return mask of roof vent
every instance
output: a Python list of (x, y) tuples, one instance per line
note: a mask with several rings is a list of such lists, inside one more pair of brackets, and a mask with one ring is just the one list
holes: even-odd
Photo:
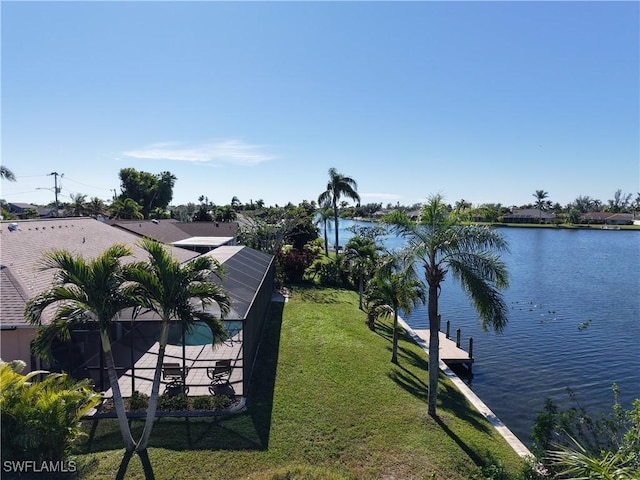
[(18, 229), (18, 223), (17, 223), (13, 222), (15, 223), (10, 223), (8, 226), (9, 231), (17, 231)]

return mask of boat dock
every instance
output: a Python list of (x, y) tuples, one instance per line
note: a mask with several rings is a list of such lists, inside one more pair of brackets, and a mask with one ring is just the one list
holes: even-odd
[[(465, 366), (471, 371), (471, 366), (474, 361), (473, 354), (473, 339), (469, 338), (469, 353), (460, 347), (460, 334), (458, 329), (456, 342), (452, 340), (444, 333), (439, 331), (439, 355), (440, 359), (449, 365), (456, 364)], [(413, 329), (415, 333), (423, 342), (428, 351), (430, 331), (427, 329)]]

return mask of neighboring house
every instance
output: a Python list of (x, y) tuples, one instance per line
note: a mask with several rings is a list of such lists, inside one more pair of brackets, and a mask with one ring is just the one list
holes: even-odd
[(134, 234), (195, 251), (200, 253), (204, 253), (223, 245), (235, 245), (238, 227), (238, 222), (180, 222), (174, 219), (163, 219), (159, 220), (110, 220), (105, 223)]
[[(1, 345), (0, 355), (3, 361), (22, 360), (27, 364), (27, 371), (41, 368), (40, 362), (30, 355), (30, 343), (34, 338), (36, 329), (24, 321), (24, 309), (28, 300), (51, 286), (54, 271), (38, 271), (38, 265), (44, 253), (56, 249), (64, 249), (88, 258), (94, 258), (116, 243), (128, 245), (133, 251), (130, 261), (145, 260), (148, 254), (138, 245), (139, 237), (123, 229), (115, 228), (93, 219), (80, 217), (37, 220), (0, 221), (0, 307)], [(246, 392), (258, 344), (273, 292), (273, 281), (275, 274), (275, 263), (272, 256), (243, 246), (223, 246), (208, 253), (224, 266), (225, 275), (221, 283), (232, 299), (232, 309), (226, 320), (232, 324), (234, 333), (240, 333), (241, 344), (233, 350), (242, 356), (236, 359), (236, 366), (240, 367), (238, 393)], [(55, 353), (57, 362), (52, 367), (71, 372), (76, 378), (89, 377), (103, 390), (108, 389), (108, 380), (100, 372), (104, 365), (97, 331), (90, 327), (73, 333), (72, 341), (58, 347)], [(159, 324), (155, 318), (143, 315), (134, 322), (124, 313), (112, 333), (117, 340), (113, 350), (119, 371), (122, 375), (150, 349), (157, 340)], [(183, 264), (200, 255), (196, 252), (168, 245), (173, 256)], [(51, 312), (46, 312), (42, 319), (47, 323), (51, 318)]]
[(589, 224), (598, 224), (621, 225), (632, 225), (634, 222), (634, 215), (629, 213), (594, 212), (589, 212), (581, 215), (581, 222)]
[(556, 216), (553, 214), (536, 209), (524, 209), (522, 210), (514, 210), (513, 213), (504, 215), (503, 220), (506, 223), (550, 223)]
[(50, 218), (55, 217), (55, 208), (46, 207), (42, 207), (35, 205), (27, 203), (8, 203), (8, 212), (13, 215), (22, 218), (30, 211), (35, 210), (40, 218)]

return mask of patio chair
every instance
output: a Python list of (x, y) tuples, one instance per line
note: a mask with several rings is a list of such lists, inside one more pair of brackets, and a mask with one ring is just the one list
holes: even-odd
[(230, 383), (230, 378), (232, 370), (231, 359), (216, 360), (215, 366), (207, 368), (207, 375), (211, 381), (209, 388), (210, 394), (215, 394), (219, 387)]
[(188, 367), (184, 367), (184, 374), (182, 366), (178, 363), (173, 363), (169, 362), (163, 364), (162, 372), (164, 380), (168, 380), (165, 392), (171, 395), (181, 393), (188, 394), (189, 388), (184, 381), (189, 371)]

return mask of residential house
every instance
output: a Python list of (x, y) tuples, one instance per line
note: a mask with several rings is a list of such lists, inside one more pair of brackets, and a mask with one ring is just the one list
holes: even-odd
[(30, 211), (34, 211), (37, 213), (37, 217), (44, 218), (50, 218), (55, 217), (56, 209), (49, 207), (42, 207), (28, 203), (8, 203), (8, 211), (10, 214), (20, 218), (24, 218)]
[(537, 209), (522, 209), (520, 210), (515, 210), (511, 213), (503, 216), (503, 221), (506, 223), (527, 223), (531, 224), (538, 223), (542, 223), (547, 224), (552, 222), (556, 215)]
[[(116, 243), (131, 246), (133, 253), (126, 261), (145, 260), (148, 254), (137, 244), (140, 237), (124, 229), (116, 228), (90, 218), (77, 217), (39, 220), (0, 221), (0, 321), (1, 333), (0, 357), (6, 361), (21, 359), (27, 364), (27, 371), (41, 368), (41, 362), (30, 354), (30, 343), (35, 336), (36, 329), (24, 321), (24, 309), (28, 300), (51, 286), (54, 272), (37, 270), (44, 253), (56, 249), (64, 249), (88, 258), (94, 258)], [(207, 253), (222, 264), (226, 273), (220, 283), (232, 299), (231, 311), (225, 320), (234, 339), (215, 349), (200, 344), (200, 351), (207, 351), (207, 360), (214, 361), (217, 355), (234, 355), (236, 390), (237, 395), (244, 395), (247, 389), (259, 340), (272, 296), (275, 265), (272, 256), (241, 246), (225, 245)], [(137, 364), (154, 358), (159, 329), (159, 319), (149, 314), (139, 316), (134, 323), (129, 315), (124, 311), (111, 333), (116, 342), (113, 349), (122, 382), (131, 386), (137, 381), (140, 388), (149, 378), (149, 371), (134, 372)], [(104, 391), (109, 387), (104, 368), (99, 336), (95, 326), (89, 326), (73, 333), (71, 342), (59, 345), (55, 351), (56, 363), (44, 366), (67, 371), (78, 378), (92, 378), (97, 386)], [(170, 252), (181, 264), (200, 256), (198, 252), (169, 245)], [(172, 345), (174, 355), (179, 356), (182, 346)], [(45, 310), (44, 323), (50, 321), (52, 312)], [(206, 361), (200, 374), (206, 378)], [(195, 358), (189, 358), (189, 362), (194, 363)]]
[(223, 245), (236, 245), (238, 222), (180, 222), (174, 219), (155, 219), (153, 220), (109, 220), (105, 222), (117, 228), (122, 229), (137, 235), (157, 240), (161, 242), (193, 250), (200, 253), (204, 253)]
[(589, 224), (597, 224), (620, 225), (632, 225), (634, 222), (634, 215), (630, 213), (595, 212), (589, 212), (581, 215), (581, 222)]

